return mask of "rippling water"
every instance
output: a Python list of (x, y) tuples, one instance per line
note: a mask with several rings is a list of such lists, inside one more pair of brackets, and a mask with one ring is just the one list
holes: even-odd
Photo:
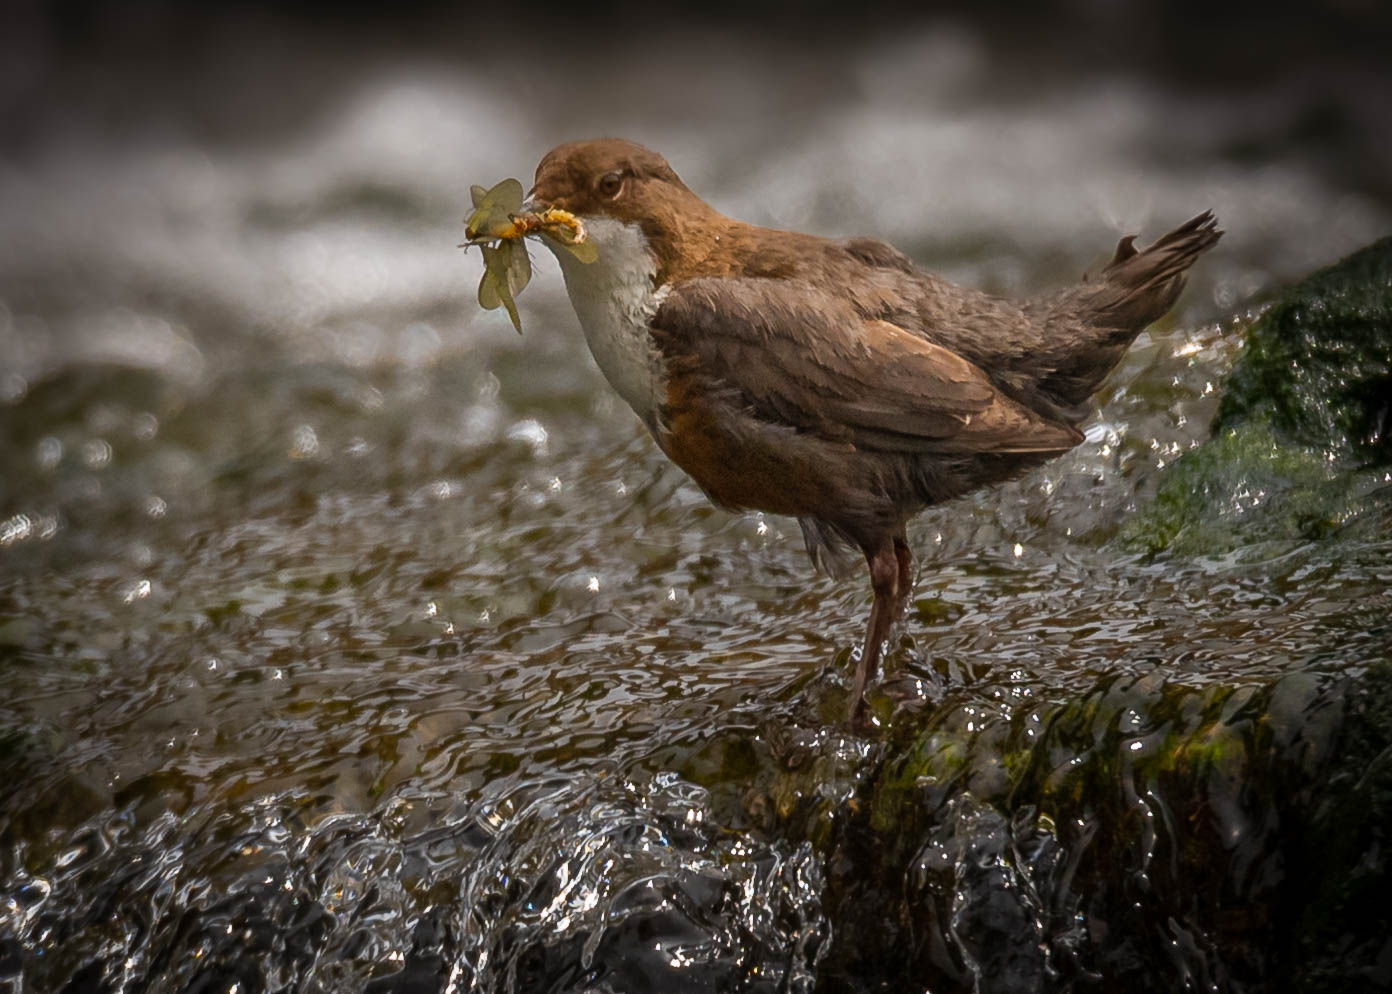
[[(544, 78), (533, 94), (572, 115), (516, 114), (492, 78), (453, 67), (374, 63), (293, 133), (268, 141), (193, 143), (177, 135), (69, 136), (7, 159), (0, 170), (0, 425), (0, 842), (0, 980), (24, 991), (807, 990), (855, 983), (854, 914), (870, 913), (824, 844), (856, 811), (885, 746), (851, 737), (838, 724), (868, 591), (811, 575), (792, 521), (718, 512), (661, 456), (598, 379), (548, 265), (522, 300), (524, 339), (472, 304), (479, 260), (456, 252), (468, 184), (526, 172), (545, 147), (580, 130), (627, 132), (663, 150), (693, 186), (733, 214), (812, 230), (887, 235), (948, 276), (1009, 293), (1031, 293), (1098, 262), (1121, 232), (1161, 229), (1211, 205), (1230, 229), (1173, 318), (1143, 335), (1101, 395), (1084, 446), (1016, 483), (928, 512), (912, 526), (920, 580), (876, 700), (899, 721), (945, 722), (982, 748), (1046, 710), (1127, 686), (1136, 729), (1162, 727), (1176, 698), (1202, 709), (1295, 678), (1334, 682), (1388, 656), (1392, 545), (1382, 539), (1255, 547), (1224, 558), (1146, 562), (1109, 545), (1123, 519), (1149, 498), (1159, 469), (1204, 437), (1252, 295), (1384, 233), (1388, 206), (1290, 154), (1223, 155), (1220, 138), (1239, 125), (1280, 133), (1283, 108), (1252, 98), (1188, 98), (1129, 79), (983, 94), (991, 57), (968, 33), (930, 29), (899, 40), (903, 60), (857, 51), (836, 71), (857, 86), (767, 130), (789, 97), (753, 69), (697, 99), (682, 87), (696, 69), (679, 63), (666, 94), (690, 113), (684, 121), (655, 117), (641, 93), (629, 114), (599, 118)], [(894, 940), (960, 972), (939, 983), (1013, 990), (1072, 983), (1105, 966), (1102, 909), (1057, 882), (1093, 836), (1003, 821), (987, 786), (955, 797), (928, 835), (906, 894), (958, 888), (951, 929)], [(982, 981), (981, 901), (1050, 879), (1061, 901), (1044, 950)], [(1243, 976), (1230, 954), (1171, 921), (1175, 968), (1155, 989), (1225, 987)], [(1130, 750), (1132, 740), (1076, 736), (1057, 763)], [(1178, 155), (1156, 155), (1156, 123), (1176, 119)], [(747, 102), (721, 134), (702, 133), (736, 95)], [(615, 70), (615, 89), (650, 67)]]

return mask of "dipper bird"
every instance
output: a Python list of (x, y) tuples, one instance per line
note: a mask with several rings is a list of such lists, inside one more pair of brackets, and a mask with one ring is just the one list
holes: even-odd
[(864, 554), (874, 598), (850, 696), (851, 724), (867, 721), (863, 692), (876, 667), (892, 620), (902, 613), (913, 579), (906, 520), (926, 507), (1019, 474), (1079, 444), (1090, 397), (1139, 332), (1173, 306), (1192, 262), (1222, 236), (1212, 212), (1204, 212), (1139, 252), (1127, 236), (1096, 279), (1018, 303), (950, 283), (922, 270), (891, 245), (869, 238), (833, 239), (760, 227), (719, 214), (689, 189), (660, 155), (628, 140), (598, 139), (558, 145), (540, 161), (529, 200), (535, 209), (560, 208), (579, 217), (599, 256), (589, 264), (556, 249), (569, 296), (597, 365), (664, 451), (718, 506), (795, 516), (815, 568), (839, 576), (852, 549)]

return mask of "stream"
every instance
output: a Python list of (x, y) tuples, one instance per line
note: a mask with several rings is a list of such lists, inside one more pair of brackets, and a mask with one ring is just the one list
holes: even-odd
[[(1098, 74), (993, 82), (994, 49), (967, 26), (932, 25), (853, 44), (828, 68), (789, 44), (702, 85), (702, 53), (640, 55), (591, 80), (615, 105), (580, 97), (562, 51), (553, 73), (512, 77), (501, 61), (322, 48), (311, 93), (289, 92), (279, 111), (250, 111), (298, 71), (292, 41), (270, 47), (254, 77), (223, 47), (172, 93), (155, 70), (130, 72), (148, 114), (89, 97), (0, 157), (0, 943), (0, 989), (19, 992), (1104, 990), (1118, 976), (1142, 991), (1282, 990), (1283, 891), (1293, 821), (1279, 785), (1318, 781), (1354, 709), (1352, 688), (1392, 651), (1392, 538), (1369, 530), (1197, 555), (1144, 555), (1118, 542), (1125, 522), (1154, 498), (1164, 467), (1203, 441), (1263, 295), (1392, 231), (1389, 191), (1328, 169), (1324, 149), (1290, 139), (1322, 107), (1359, 122), (1363, 97), (1196, 91), (1140, 75)], [(885, 237), (943, 276), (1011, 296), (1041, 292), (1098, 267), (1124, 233), (1148, 240), (1210, 206), (1228, 229), (1170, 316), (1143, 334), (1098, 395), (1084, 445), (1017, 481), (926, 512), (911, 524), (918, 583), (872, 699), (887, 728), (879, 738), (851, 735), (841, 717), (870, 594), (862, 573), (840, 583), (812, 574), (793, 520), (719, 511), (663, 457), (593, 367), (552, 259), (536, 252), (518, 338), (503, 313), (478, 310), (479, 255), (458, 251), (470, 184), (529, 174), (552, 143), (594, 133), (622, 133), (663, 152), (691, 187), (728, 213), (775, 227)], [(1183, 782), (1134, 764), (1203, 740), (1213, 753)], [(1336, 152), (1365, 140), (1357, 124), (1329, 139)], [(1068, 768), (1106, 771), (1073, 784)]]

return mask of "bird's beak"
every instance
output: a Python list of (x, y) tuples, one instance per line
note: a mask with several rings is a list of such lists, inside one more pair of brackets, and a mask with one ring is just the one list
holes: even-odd
[[(535, 183), (526, 192), (522, 209), (525, 212), (541, 213), (547, 210), (558, 206), (551, 197), (547, 196), (542, 187), (549, 185)], [(553, 189), (555, 184), (549, 184)]]

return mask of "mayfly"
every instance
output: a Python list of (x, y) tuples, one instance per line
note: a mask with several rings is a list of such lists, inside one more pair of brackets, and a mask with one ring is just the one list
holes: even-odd
[(479, 305), (488, 310), (504, 307), (520, 335), (521, 327), (515, 300), (531, 278), (531, 265), (524, 241), (529, 236), (546, 236), (587, 264), (597, 259), (597, 249), (586, 237), (582, 221), (567, 211), (551, 208), (539, 212), (523, 211), (523, 187), (516, 178), (507, 178), (488, 190), (477, 184), (470, 188), (474, 210), (466, 220), (466, 240), (461, 247), (480, 246), (485, 266), (478, 292)]

